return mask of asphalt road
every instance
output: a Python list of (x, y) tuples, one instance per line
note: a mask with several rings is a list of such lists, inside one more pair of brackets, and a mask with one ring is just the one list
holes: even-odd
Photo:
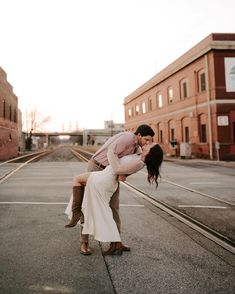
[[(31, 164), (18, 172), (0, 185), (0, 293), (6, 294), (49, 293), (109, 294), (116, 293), (121, 294), (156, 293), (214, 293), (235, 293), (235, 259), (233, 255), (186, 226), (164, 212), (147, 203), (125, 187), (121, 187), (121, 202), (122, 236), (123, 242), (131, 246), (131, 252), (124, 252), (122, 256), (109, 256), (102, 258), (100, 243), (90, 238), (93, 252), (92, 256), (82, 256), (79, 252), (79, 231), (78, 227), (71, 229), (63, 228), (67, 221), (64, 211), (70, 196), (73, 176), (85, 170), (87, 164), (72, 162), (39, 162)], [(131, 180), (141, 183), (146, 182), (144, 175), (139, 173), (132, 176)], [(173, 169), (170, 164), (167, 172), (174, 174)]]

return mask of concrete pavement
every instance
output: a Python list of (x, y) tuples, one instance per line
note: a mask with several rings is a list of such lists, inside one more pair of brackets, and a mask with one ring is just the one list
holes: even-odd
[(121, 186), (121, 204), (122, 234), (123, 242), (131, 246), (131, 252), (124, 252), (122, 256), (108, 256), (103, 258), (99, 243), (91, 238), (91, 246), (94, 253), (90, 256), (82, 256), (79, 252), (79, 231), (78, 227), (71, 229), (63, 228), (67, 221), (64, 211), (70, 196), (73, 176), (85, 170), (87, 165), (83, 163), (39, 163), (30, 164), (0, 185), (0, 293), (26, 294), (30, 293), (63, 293), (96, 294), (157, 293), (219, 293), (235, 293), (235, 257), (218, 246), (170, 216), (142, 200), (138, 199), (136, 195), (125, 187)]

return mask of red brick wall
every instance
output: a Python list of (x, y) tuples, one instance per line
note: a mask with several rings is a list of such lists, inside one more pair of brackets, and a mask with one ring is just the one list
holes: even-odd
[(10, 158), (16, 157), (18, 153), (18, 130), (13, 128), (5, 127), (2, 126), (1, 119), (0, 122), (0, 160), (6, 160)]
[(13, 92), (13, 87), (9, 84), (7, 80), (7, 76), (4, 70), (0, 66), (0, 160), (6, 160), (11, 158), (17, 156), (19, 143), (18, 126), (18, 100), (17, 96)]
[[(225, 39), (235, 41), (235, 34), (225, 35), (213, 34), (206, 38), (200, 43), (187, 52), (174, 62), (126, 97), (124, 101), (125, 111), (125, 130), (135, 130), (137, 126), (144, 123), (152, 126), (156, 134), (154, 138), (154, 142), (160, 142), (163, 148), (165, 153), (174, 155), (175, 151), (170, 147), (170, 128), (174, 129), (175, 138), (180, 143), (185, 141), (184, 135), (185, 127), (189, 127), (189, 141), (193, 155), (208, 158), (212, 149), (212, 159), (216, 159), (216, 151), (215, 146), (216, 142), (221, 142), (220, 155), (220, 159), (226, 158), (228, 153), (235, 159), (235, 141), (233, 137), (235, 115), (231, 114), (235, 109), (235, 92), (226, 93), (225, 82), (225, 78), (224, 57), (235, 57), (235, 49), (232, 50), (231, 43), (227, 44)], [(200, 91), (199, 86), (199, 76), (202, 72), (206, 73), (208, 70), (208, 82), (206, 91)], [(152, 109), (147, 109), (146, 113), (141, 113), (141, 110), (137, 116), (135, 110), (136, 105), (141, 105), (144, 101), (147, 106), (150, 99), (152, 100)], [(230, 119), (229, 126), (219, 127), (217, 124), (217, 115), (227, 115)], [(182, 97), (182, 81), (187, 81), (188, 87), (188, 94), (187, 98)], [(202, 138), (200, 133), (202, 124), (206, 126), (206, 142), (201, 142)], [(173, 89), (173, 102), (169, 104), (167, 90), (170, 85)], [(163, 105), (159, 108), (157, 104), (157, 97), (159, 91), (162, 95), (163, 99)], [(223, 40), (220, 45), (214, 43), (214, 40)], [(128, 117), (129, 109), (133, 110), (132, 116)], [(160, 140), (160, 130), (163, 134), (162, 143)], [(209, 134), (210, 126), (211, 128), (211, 143)], [(208, 104), (210, 111), (210, 120), (208, 113)], [(235, 42), (232, 46), (235, 48)]]

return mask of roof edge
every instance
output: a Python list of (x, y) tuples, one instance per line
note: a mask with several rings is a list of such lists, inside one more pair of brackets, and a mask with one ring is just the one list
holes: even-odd
[(170, 64), (150, 79), (143, 84), (130, 94), (124, 98), (124, 105), (139, 96), (143, 93), (152, 88), (165, 79), (178, 71), (193, 61), (204, 55), (212, 49), (221, 50), (229, 49), (235, 50), (235, 33), (212, 33), (206, 37)]

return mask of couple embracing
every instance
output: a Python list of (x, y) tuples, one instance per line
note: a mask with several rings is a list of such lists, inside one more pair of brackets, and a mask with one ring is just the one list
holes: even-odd
[(147, 179), (149, 183), (154, 183), (158, 186), (159, 169), (163, 160), (163, 152), (160, 146), (153, 142), (154, 131), (149, 125), (140, 125), (135, 132), (121, 132), (108, 139), (105, 143), (92, 157), (88, 163), (87, 172), (79, 175), (74, 178), (73, 187), (73, 194), (67, 207), (65, 213), (69, 215), (70, 221), (65, 227), (68, 228), (74, 227), (80, 221), (81, 225), (80, 244), (80, 253), (84, 255), (89, 255), (92, 253), (89, 247), (89, 235), (93, 235), (95, 239), (101, 242), (110, 242), (109, 250), (103, 251), (103, 255), (122, 254), (123, 251), (130, 251), (130, 247), (121, 243), (120, 231), (121, 223), (119, 213), (119, 181), (125, 181), (127, 176), (137, 172), (145, 166), (148, 174)]

